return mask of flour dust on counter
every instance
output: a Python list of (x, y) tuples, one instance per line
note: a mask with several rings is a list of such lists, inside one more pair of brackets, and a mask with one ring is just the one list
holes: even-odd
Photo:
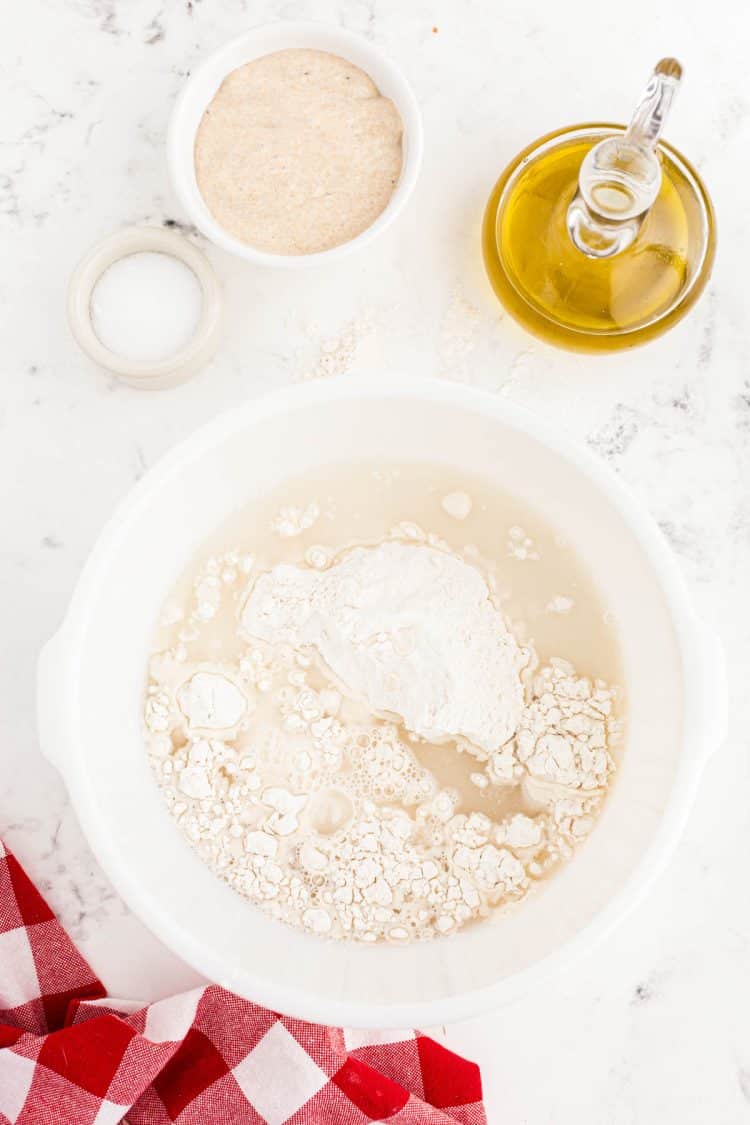
[(145, 701), (146, 744), (155, 775), (178, 827), (214, 872), (242, 895), (282, 921), (339, 939), (402, 942), (450, 934), (522, 899), (566, 862), (592, 830), (616, 769), (624, 721), (617, 631), (579, 554), (529, 507), (481, 478), (440, 466), (361, 463), (310, 473), (253, 502), (212, 535), (169, 594), (155, 631)]

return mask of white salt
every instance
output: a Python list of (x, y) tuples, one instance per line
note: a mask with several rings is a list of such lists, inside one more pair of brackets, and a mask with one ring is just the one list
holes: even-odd
[(94, 332), (103, 345), (118, 356), (131, 361), (156, 363), (171, 358), (184, 348), (193, 337), (201, 315), (202, 295), (201, 287), (192, 269), (176, 258), (162, 252), (140, 252), (118, 259), (101, 275), (92, 292), (90, 308)]

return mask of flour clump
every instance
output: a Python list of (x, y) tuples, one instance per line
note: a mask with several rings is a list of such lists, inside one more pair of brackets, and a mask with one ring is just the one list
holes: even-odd
[(237, 725), (245, 714), (247, 703), (244, 695), (227, 676), (217, 673), (201, 671), (196, 673), (181, 685), (177, 692), (177, 702), (190, 727), (217, 730), (229, 729)]
[(432, 742), (461, 737), (487, 755), (514, 735), (524, 701), (521, 681), (522, 653), (493, 604), (483, 575), (460, 559), (431, 547), (393, 542), (347, 551), (325, 571), (316, 572), (283, 563), (258, 578), (243, 608), (241, 624), (247, 636), (313, 647), (345, 690), (378, 712), (395, 713), (410, 731)]

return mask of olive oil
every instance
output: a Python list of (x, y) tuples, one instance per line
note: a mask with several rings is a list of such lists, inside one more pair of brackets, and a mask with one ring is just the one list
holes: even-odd
[(575, 246), (567, 227), (568, 208), (577, 190), (581, 165), (587, 153), (604, 138), (620, 131), (617, 127), (589, 125), (552, 134), (520, 154), (496, 184), (486, 210), (483, 233), (484, 260), (493, 288), (507, 309), (527, 329), (548, 342), (579, 350), (602, 351), (632, 346), (661, 333), (693, 304), (707, 279), (713, 255), (713, 216), (709, 199), (691, 167), (669, 145), (659, 144), (662, 174), (659, 192), (631, 246), (610, 258), (590, 258)]

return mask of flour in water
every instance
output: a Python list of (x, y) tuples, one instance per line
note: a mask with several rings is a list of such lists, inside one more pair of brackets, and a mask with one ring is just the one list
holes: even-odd
[(481, 481), (442, 468), (350, 466), (288, 485), (255, 503), (219, 531), (176, 586), (157, 629), (145, 707), (148, 750), (163, 794), (180, 828), (215, 872), (248, 899), (283, 921), (334, 937), (398, 942), (447, 934), (523, 897), (571, 854), (592, 829), (614, 771), (623, 722), (616, 637), (582, 562), (533, 512)]
[(479, 571), (452, 555), (428, 545), (390, 542), (347, 551), (322, 572), (283, 563), (258, 579), (241, 613), (241, 628), (249, 638), (285, 642), (296, 649), (312, 646), (347, 692), (366, 703), (375, 714), (395, 713), (411, 733), (434, 743), (462, 737), (487, 752), (500, 747), (514, 734), (522, 707), (521, 654), (498, 609), (491, 602), (488, 588)]

